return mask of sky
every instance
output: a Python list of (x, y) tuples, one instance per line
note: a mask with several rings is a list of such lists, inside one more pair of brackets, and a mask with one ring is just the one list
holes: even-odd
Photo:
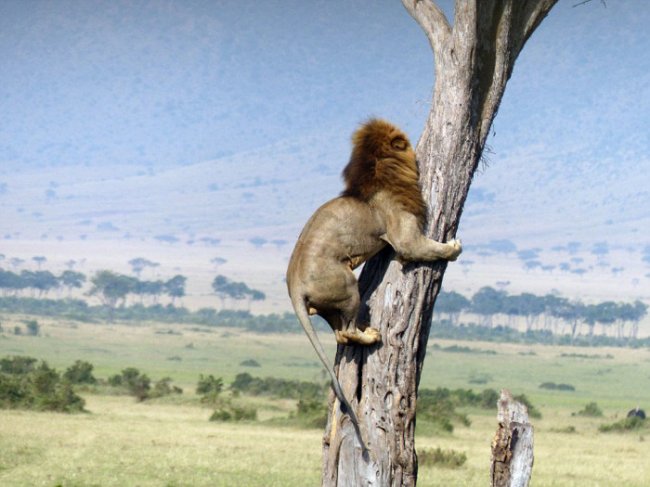
[[(347, 159), (350, 133), (370, 115), (388, 118), (417, 140), (429, 110), (433, 81), (433, 57), (426, 37), (398, 0), (263, 1), (1, 0), (0, 15), (0, 231), (2, 238), (41, 240), (46, 247), (52, 240), (93, 239), (93, 232), (104, 238), (146, 238), (172, 233), (180, 242), (205, 237), (217, 239), (260, 237), (293, 241), (313, 209), (341, 191), (340, 172)], [(519, 247), (558, 247), (569, 241), (582, 241), (585, 249), (602, 242), (623, 250), (633, 248), (640, 264), (644, 248), (650, 248), (650, 180), (650, 34), (650, 9), (644, 0), (593, 1), (575, 8), (573, 0), (561, 0), (532, 36), (517, 61), (487, 143), (486, 163), (475, 177), (458, 233), (470, 249), (508, 238)]]

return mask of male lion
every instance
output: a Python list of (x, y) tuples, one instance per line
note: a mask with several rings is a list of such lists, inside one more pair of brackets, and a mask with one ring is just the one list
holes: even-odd
[(353, 270), (389, 244), (403, 261), (455, 260), (461, 252), (461, 244), (458, 240), (442, 243), (426, 238), (422, 232), (426, 209), (418, 182), (419, 175), (414, 151), (405, 134), (395, 126), (383, 120), (371, 119), (357, 130), (352, 137), (353, 148), (351, 158), (343, 172), (346, 188), (341, 195), (320, 207), (309, 220), (299, 237), (289, 263), (286, 279), (291, 301), (299, 320), (319, 357), (331, 376), (333, 390), (356, 424), (356, 418), (342, 391), (309, 319), (309, 314), (318, 314), (326, 320), (334, 331), (337, 343), (369, 345), (381, 341), (380, 331), (356, 321), (360, 300), (358, 285)]

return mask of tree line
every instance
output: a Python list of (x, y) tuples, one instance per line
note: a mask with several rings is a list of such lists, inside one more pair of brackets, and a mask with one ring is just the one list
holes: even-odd
[[(125, 306), (127, 299), (134, 296), (142, 305), (146, 300), (153, 304), (157, 304), (162, 296), (168, 296), (172, 304), (186, 295), (187, 277), (178, 274), (167, 280), (144, 280), (139, 278), (143, 263), (140, 268), (130, 261), (138, 277), (126, 275), (107, 270), (100, 270), (88, 279), (86, 275), (78, 271), (66, 270), (58, 275), (46, 270), (13, 272), (0, 268), (0, 291), (5, 296), (28, 296), (41, 298), (46, 297), (53, 291), (67, 291), (67, 297), (71, 296), (73, 290), (82, 288), (88, 281), (91, 287), (85, 295), (97, 297), (102, 304), (112, 309)], [(267, 296), (261, 291), (251, 288), (243, 282), (233, 281), (222, 275), (217, 275), (212, 282), (212, 289), (222, 302), (222, 308), (225, 308), (225, 299), (230, 298), (235, 301), (263, 301)]]
[(638, 300), (632, 303), (608, 301), (588, 305), (578, 300), (572, 300), (552, 294), (540, 296), (528, 293), (514, 295), (489, 287), (483, 287), (470, 298), (453, 291), (440, 293), (434, 310), (438, 321), (457, 327), (462, 312), (478, 316), (478, 325), (492, 328), (497, 321), (514, 328), (517, 320), (523, 320), (527, 332), (538, 330), (548, 331), (554, 334), (569, 335), (574, 338), (580, 333), (582, 328), (586, 325), (588, 335), (593, 337), (599, 324), (601, 334), (613, 334), (618, 338), (638, 338), (639, 322), (647, 315), (648, 305)]

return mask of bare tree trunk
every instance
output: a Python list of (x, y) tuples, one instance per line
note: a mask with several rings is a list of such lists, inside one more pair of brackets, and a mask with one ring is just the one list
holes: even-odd
[(531, 476), (534, 458), (533, 451), (533, 428), (528, 419), (528, 412), (524, 405), (514, 400), (509, 391), (502, 390), (498, 405), (498, 412), (497, 417), (499, 424), (492, 445), (491, 478), (491, 487), (528, 487)]
[[(323, 441), (323, 486), (413, 486), (417, 480), (417, 459), (414, 442), (416, 398), (430, 328), (434, 301), (439, 291), (446, 266), (445, 262), (423, 265), (404, 265), (392, 259), (391, 251), (381, 253), (366, 264), (360, 279), (362, 300), (368, 307), (359, 312), (382, 333), (382, 343), (372, 347), (339, 347), (337, 354), (338, 376), (346, 395), (356, 410), (368, 451), (361, 449), (350, 421), (339, 410), (338, 403), (331, 397), (330, 414)], [(525, 42), (553, 6), (557, 0), (457, 0), (453, 28), (437, 5), (428, 0), (403, 0), (405, 7), (425, 31), (433, 49), (436, 63), (433, 103), (426, 126), (416, 148), (424, 197), (429, 209), (428, 236), (446, 242), (455, 236), (464, 203), (494, 117), (516, 58)]]

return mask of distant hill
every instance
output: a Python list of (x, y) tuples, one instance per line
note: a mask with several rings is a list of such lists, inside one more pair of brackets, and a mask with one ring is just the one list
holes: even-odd
[[(282, 278), (286, 260), (299, 230), (316, 207), (341, 191), (340, 172), (348, 159), (350, 135), (358, 123), (373, 114), (398, 122), (416, 141), (426, 117), (433, 79), (432, 57), (424, 35), (398, 2), (333, 1), (329, 2), (270, 1), (252, 3), (225, 1), (79, 3), (66, 1), (4, 2), (0, 8), (0, 206), (0, 255), (29, 258), (36, 253), (55, 259), (76, 254), (99, 266), (125, 262), (146, 250), (167, 258), (169, 268), (187, 266), (208, 280), (210, 257), (227, 254), (226, 271), (263, 289), (281, 308), (285, 306)], [(646, 33), (650, 12), (641, 2), (595, 2), (573, 9), (570, 2), (561, 2), (529, 42), (518, 61), (495, 122), (483, 168), (476, 177), (458, 231), (467, 248), (458, 264), (451, 266), (445, 284), (468, 293), (483, 285), (540, 291), (558, 290), (584, 296), (627, 298), (648, 297), (650, 266), (650, 139), (650, 39)]]

